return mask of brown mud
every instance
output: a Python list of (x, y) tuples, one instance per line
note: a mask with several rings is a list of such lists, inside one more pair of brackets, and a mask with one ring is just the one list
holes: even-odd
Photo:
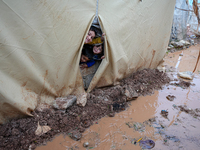
[[(129, 104), (126, 99), (125, 92), (127, 86), (132, 89), (137, 93), (137, 96), (152, 94), (156, 90), (162, 89), (163, 85), (170, 83), (169, 77), (163, 72), (156, 69), (144, 69), (144, 70), (133, 73), (130, 77), (125, 79), (120, 82), (120, 85), (98, 89), (94, 89), (93, 91), (89, 93), (87, 97), (88, 101), (85, 107), (81, 107), (77, 105), (73, 105), (64, 112), (59, 110), (49, 109), (45, 109), (42, 111), (37, 110), (32, 113), (33, 117), (22, 118), (20, 119), (15, 119), (5, 124), (0, 126), (0, 149), (8, 149), (12, 150), (21, 149), (35, 149), (37, 145), (45, 144), (47, 140), (51, 140), (55, 135), (62, 133), (69, 136), (75, 140), (80, 140), (83, 132), (93, 124), (97, 123), (100, 118), (107, 116), (114, 117), (115, 113), (125, 110)], [(44, 134), (40, 135), (36, 135), (35, 131), (36, 131), (39, 122), (39, 126), (46, 126), (50, 127), (50, 131)]]
[[(164, 86), (162, 90), (156, 91), (152, 95), (140, 96), (135, 100), (131, 102), (126, 110), (116, 113), (113, 118), (106, 116), (96, 122), (82, 133), (82, 138), (78, 141), (73, 141), (70, 137), (63, 134), (56, 136), (54, 140), (50, 142), (48, 142), (46, 146), (40, 146), (35, 150), (73, 150), (91, 149), (100, 150), (133, 150), (131, 149), (139, 150), (143, 149), (139, 145), (139, 143), (133, 144), (138, 140), (142, 138), (142, 140), (150, 139), (154, 141), (156, 145), (151, 149), (156, 150), (182, 149), (180, 150), (199, 149), (200, 143), (199, 141), (200, 137), (200, 130), (197, 129), (200, 125), (199, 111), (200, 105), (200, 65), (197, 60), (200, 46), (196, 45), (189, 48), (190, 49), (178, 51), (174, 53), (168, 53), (164, 60), (166, 61), (163, 65), (168, 76), (173, 79), (169, 85)], [(196, 65), (194, 80), (189, 80), (181, 79), (177, 74), (178, 71), (193, 71)], [(167, 118), (161, 115), (162, 110), (168, 111)], [(87, 143), (87, 147), (82, 146)], [(182, 56), (178, 55), (182, 53)]]
[[(184, 89), (179, 86), (169, 85), (165, 87), (161, 90), (157, 91), (151, 96), (140, 96), (137, 100), (131, 101), (128, 108), (124, 111), (117, 113), (112, 118), (107, 116), (101, 119), (96, 122), (82, 134), (82, 138), (78, 141), (71, 140), (69, 136), (65, 136), (62, 134), (58, 136), (52, 141), (47, 143), (47, 145), (38, 147), (37, 150), (57, 150), (55, 149), (64, 150), (80, 150), (84, 149), (107, 150), (107, 149), (114, 150), (130, 150), (134, 149), (139, 150), (142, 148), (138, 145), (133, 143), (141, 138), (144, 138), (141, 140), (150, 139), (155, 142), (155, 146), (152, 150), (158, 150), (181, 149), (185, 150), (192, 149), (197, 149), (200, 145), (199, 138), (200, 140), (200, 132), (198, 128), (200, 124), (199, 112), (198, 112), (200, 104), (200, 84), (196, 84), (196, 86), (191, 86)], [(160, 114), (162, 110), (167, 110), (169, 113), (167, 118), (165, 118)], [(165, 97), (170, 94), (176, 97), (174, 101), (170, 101)], [(195, 79), (194, 79), (193, 83), (200, 83), (200, 77)], [(88, 148), (84, 148), (83, 145), (87, 141), (89, 144)], [(183, 106), (186, 105), (187, 107)]]

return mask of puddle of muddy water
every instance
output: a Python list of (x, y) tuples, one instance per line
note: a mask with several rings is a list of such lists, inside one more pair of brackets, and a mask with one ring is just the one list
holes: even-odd
[[(195, 73), (195, 77), (191, 83), (196, 85), (188, 87), (190, 88), (185, 89), (173, 85), (169, 85), (163, 88), (163, 90), (157, 91), (151, 96), (140, 97), (130, 103), (130, 105), (128, 109), (122, 112), (118, 113), (113, 117), (105, 117), (99, 120), (93, 125), (84, 132), (80, 141), (75, 141), (67, 136), (61, 135), (57, 136), (53, 141), (47, 142), (47, 146), (41, 146), (36, 148), (36, 150), (81, 150), (85, 149), (106, 150), (140, 150), (141, 148), (138, 144), (134, 145), (134, 141), (140, 139), (140, 138), (153, 140), (155, 142), (155, 146), (152, 150), (184, 149), (182, 150), (195, 149), (193, 150), (199, 149), (200, 143), (199, 141), (200, 137), (200, 129), (199, 131), (200, 122), (199, 118), (195, 118), (191, 115), (181, 111), (176, 107), (180, 105), (185, 105), (189, 108), (193, 109), (200, 108), (200, 75)], [(129, 122), (138, 122), (142, 123), (147, 120), (154, 117), (157, 117), (156, 120), (159, 127), (151, 126), (146, 125), (144, 130), (140, 132), (134, 130), (134, 128), (130, 128), (127, 124)], [(160, 115), (161, 110), (168, 110), (168, 120)], [(176, 61), (168, 61), (169, 63), (173, 63), (174, 67), (177, 63), (179, 56), (175, 55), (174, 58), (177, 58)], [(172, 95), (176, 97), (173, 101), (169, 101), (166, 97), (169, 95)], [(83, 145), (86, 141), (89, 143), (88, 147), (84, 149)], [(182, 63), (180, 58), (180, 65)], [(160, 128), (161, 124), (163, 128)], [(169, 57), (173, 57), (174, 53), (173, 55)], [(178, 52), (178, 54), (182, 52)]]
[[(143, 138), (151, 139), (155, 141), (155, 147), (152, 149), (167, 149), (168, 146), (173, 149), (197, 149), (200, 145), (199, 138), (200, 140), (200, 132), (197, 128), (200, 126), (200, 122), (199, 120), (184, 112), (179, 111), (179, 109), (176, 109), (172, 106), (185, 105), (192, 109), (198, 108), (200, 105), (200, 77), (196, 76), (199, 78), (194, 78), (193, 82), (196, 86), (191, 86), (187, 89), (182, 89), (181, 87), (177, 87), (170, 85), (166, 87), (160, 91), (155, 91), (155, 94), (150, 96), (140, 97), (136, 100), (131, 102), (129, 108), (125, 111), (116, 114), (115, 117), (105, 117), (99, 120), (93, 125), (84, 132), (81, 141), (75, 141), (69, 138), (68, 136), (64, 137), (64, 135), (57, 136), (52, 142), (48, 142), (46, 146), (42, 146), (37, 148), (36, 150), (53, 150), (58, 149), (62, 150), (69, 149), (87, 149), (83, 147), (83, 142), (89, 142), (88, 149), (103, 150), (113, 149), (114, 150), (120, 149), (123, 150), (141, 149), (139, 145), (134, 145), (134, 141)], [(156, 129), (153, 127), (146, 126), (144, 132), (140, 132), (136, 131), (132, 128), (129, 128), (126, 123), (129, 122), (139, 122), (141, 123), (150, 118), (157, 117), (156, 119), (165, 127), (163, 130), (164, 134), (157, 133)], [(165, 136), (175, 136), (181, 141), (173, 141), (173, 139), (167, 139), (166, 143), (164, 144), (163, 140)], [(161, 110), (166, 110), (169, 112), (168, 119), (163, 118), (160, 114)], [(176, 97), (173, 101), (169, 101), (166, 97), (168, 95), (173, 95)]]

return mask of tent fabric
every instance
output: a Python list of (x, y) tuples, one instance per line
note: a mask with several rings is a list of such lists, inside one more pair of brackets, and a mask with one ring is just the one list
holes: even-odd
[[(52, 104), (55, 98), (72, 94), (79, 96), (84, 94), (83, 82), (79, 67), (79, 62), (84, 40), (96, 13), (96, 0), (84, 0), (80, 1), (76, 0), (70, 1), (58, 0), (60, 1), (48, 0), (41, 1), (21, 0), (16, 1), (10, 0), (0, 0), (0, 97), (0, 124), (11, 118), (20, 116), (24, 114), (29, 115), (39, 104)], [(99, 0), (98, 5), (98, 16), (102, 30), (106, 33), (105, 42), (105, 55), (107, 57), (103, 60), (90, 85), (87, 92), (90, 92), (93, 88), (98, 87), (116, 84), (120, 80), (136, 70), (144, 68), (155, 68), (165, 55), (169, 39), (172, 22), (175, 0), (153, 0), (143, 1), (117, 0)]]

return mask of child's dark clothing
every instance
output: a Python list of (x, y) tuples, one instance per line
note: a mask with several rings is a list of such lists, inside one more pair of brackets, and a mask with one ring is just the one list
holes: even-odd
[(87, 62), (80, 62), (80, 64), (82, 64), (86, 63), (88, 67), (90, 67), (94, 65), (95, 63), (95, 61), (93, 59)]

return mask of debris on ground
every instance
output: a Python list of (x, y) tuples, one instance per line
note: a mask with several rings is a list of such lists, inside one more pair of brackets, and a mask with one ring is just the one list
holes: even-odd
[(178, 41), (186, 46), (189, 46), (190, 44), (190, 42), (182, 40)]
[(169, 95), (165, 97), (170, 101), (173, 101), (176, 97), (173, 95)]
[(175, 52), (175, 51), (184, 49), (188, 48), (192, 45), (194, 45), (194, 40), (190, 39), (189, 41), (182, 40), (178, 41), (171, 41), (168, 46), (167, 50), (170, 52)]
[(84, 144), (83, 142), (83, 145), (85, 148), (89, 146), (89, 142), (85, 142)]
[(194, 73), (190, 71), (185, 71), (187, 72), (180, 72), (178, 73), (179, 77), (186, 79), (192, 80), (194, 76)]
[(66, 110), (66, 109), (74, 104), (77, 99), (76, 96), (72, 95), (70, 95), (66, 97), (62, 97), (56, 98), (56, 99), (53, 103), (53, 107), (56, 109), (62, 110)]
[(183, 111), (191, 115), (195, 118), (200, 117), (200, 108), (197, 108), (193, 110), (194, 109), (189, 108), (185, 105), (181, 105), (177, 107), (180, 108), (180, 111)]
[(171, 136), (165, 135), (165, 138), (162, 140), (166, 143), (168, 140), (172, 140), (174, 142), (180, 142), (179, 138), (178, 138), (175, 136)]
[(38, 121), (38, 126), (35, 132), (35, 135), (41, 136), (41, 135), (46, 133), (52, 129), (48, 126), (40, 126), (39, 122)]
[(69, 137), (70, 137), (74, 140), (77, 141), (81, 139), (82, 135), (79, 131), (75, 130), (71, 131), (73, 132), (68, 133)]
[(173, 108), (177, 109), (177, 105), (173, 104), (173, 106), (172, 104)]
[(181, 50), (184, 46), (185, 45), (181, 42), (178, 42), (172, 41), (171, 44), (172, 45), (176, 48), (181, 48)]
[(87, 92), (83, 93), (79, 95), (77, 95), (77, 102), (76, 100), (77, 104), (77, 105), (85, 107), (84, 106), (86, 105), (87, 101), (87, 93), (85, 93)]
[(180, 87), (184, 89), (188, 88), (191, 84), (191, 83), (186, 81), (180, 80), (179, 82), (171, 83), (170, 84), (170, 85), (174, 85)]
[(167, 49), (167, 50), (171, 50), (175, 47), (174, 46), (170, 44)]
[[(63, 133), (66, 135), (68, 135), (75, 140), (79, 140), (81, 137), (81, 133), (82, 133), (99, 119), (107, 115), (115, 114), (124, 110), (128, 107), (129, 102), (127, 102), (127, 95), (125, 95), (125, 91), (126, 87), (128, 87), (136, 92), (138, 96), (144, 95), (142, 96), (153, 94), (155, 90), (163, 89), (161, 88), (167, 84), (171, 81), (167, 74), (156, 69), (145, 69), (134, 73), (129, 77), (121, 81), (120, 85), (95, 89), (86, 95), (87, 97), (87, 102), (84, 107), (80, 106), (75, 103), (64, 111), (51, 107), (43, 109), (37, 109), (32, 112), (33, 117), (17, 118), (10, 121), (0, 126), (0, 149), (34, 149), (38, 146), (45, 143), (50, 140), (56, 135)], [(35, 132), (38, 126), (38, 121), (41, 126), (49, 126), (50, 130), (44, 134), (40, 136), (36, 136)], [(81, 103), (84, 105), (85, 100)]]
[(145, 128), (145, 125), (143, 123), (135, 122), (128, 122), (125, 124), (129, 126), (129, 128), (133, 128), (136, 130), (134, 131), (144, 132)]
[(141, 140), (140, 142), (139, 140), (139, 145), (140, 145), (142, 149), (151, 149), (155, 146), (155, 142), (152, 140), (144, 140), (146, 141)]
[(164, 118), (168, 118), (168, 111), (166, 110), (161, 110), (161, 114)]
[(134, 142), (135, 145), (143, 139), (144, 138), (140, 138), (140, 139)]
[(125, 91), (125, 93), (127, 101), (134, 100), (137, 98), (138, 98), (138, 93), (133, 89), (132, 89), (130, 85), (128, 86), (126, 86)]

